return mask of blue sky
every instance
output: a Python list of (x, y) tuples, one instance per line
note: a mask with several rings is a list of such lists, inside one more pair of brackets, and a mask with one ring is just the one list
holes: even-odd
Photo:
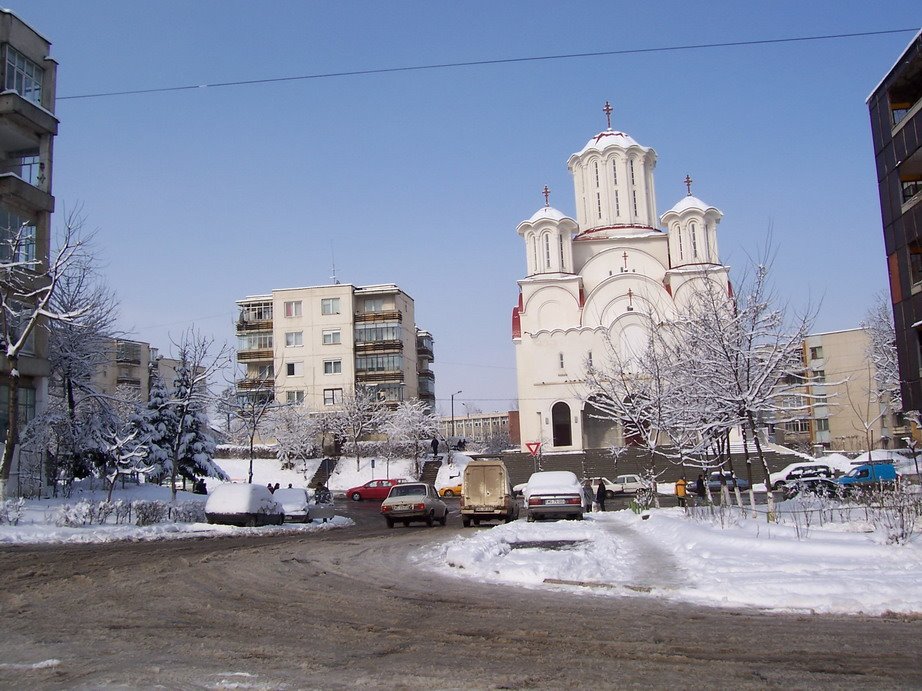
[[(764, 245), (769, 227), (776, 247), (774, 279), (779, 295), (794, 308), (821, 301), (815, 331), (853, 328), (887, 280), (866, 98), (913, 36), (907, 33), (849, 39), (546, 61), (310, 80), (103, 98), (59, 100), (61, 127), (55, 145), (54, 189), (59, 211), (80, 204), (102, 247), (108, 280), (121, 299), (122, 327), (167, 352), (170, 338), (191, 324), (233, 344), (234, 300), (278, 288), (329, 283), (333, 254), (339, 280), (357, 284), (395, 282), (415, 298), (417, 321), (436, 338), (436, 392), (439, 410), (447, 413), (449, 394), (461, 389), (454, 406), (505, 411), (516, 396), (510, 317), (526, 262), (516, 226), (543, 205), (542, 187), (551, 187), (551, 205), (575, 216), (567, 158), (606, 125), (601, 106), (611, 100), (614, 126), (657, 151), (656, 188), (660, 214), (682, 197), (686, 172), (693, 176), (695, 195), (725, 212), (718, 237), (724, 262), (741, 269)], [(920, 27), (918, 1), (879, 4), (860, 1), (770, 2), (308, 2), (32, 0), (10, 8), (50, 40), (59, 68), (58, 96), (416, 65)]]

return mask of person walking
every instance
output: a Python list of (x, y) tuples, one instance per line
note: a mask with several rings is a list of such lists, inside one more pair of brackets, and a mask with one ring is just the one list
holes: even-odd
[(698, 478), (696, 482), (696, 489), (695, 489), (698, 500), (702, 503), (706, 503), (706, 487), (704, 478), (703, 474), (699, 474)]
[(598, 487), (596, 493), (596, 502), (599, 506), (599, 511), (604, 512), (605, 510), (606, 488), (603, 480), (600, 477)]
[(678, 479), (675, 484), (675, 493), (677, 500), (677, 504), (679, 507), (686, 508), (687, 504), (687, 482), (684, 476)]
[(439, 443), (437, 436), (433, 436), (431, 441), (432, 455), (434, 459), (438, 455)]

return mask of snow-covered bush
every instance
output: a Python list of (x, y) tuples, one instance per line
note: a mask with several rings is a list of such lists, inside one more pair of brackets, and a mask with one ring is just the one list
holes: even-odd
[(84, 500), (73, 505), (67, 504), (61, 505), (57, 510), (54, 517), (54, 524), (60, 527), (77, 527), (93, 523), (92, 519), (95, 513), (93, 503)]
[[(112, 502), (106, 501), (93, 502), (84, 500), (72, 505), (68, 504), (61, 505), (56, 511), (53, 518), (55, 525), (62, 527), (76, 527), (107, 524), (111, 517), (116, 525), (133, 523), (139, 526), (144, 526), (168, 521), (179, 522), (205, 522), (204, 505), (199, 502), (187, 502), (174, 505), (166, 502), (146, 500), (127, 502), (120, 500)], [(23, 502), (19, 500), (18, 514), (15, 506), (17, 502), (11, 500), (0, 505), (0, 523), (4, 522), (4, 518), (7, 514), (17, 521), (21, 518)], [(13, 508), (7, 511), (6, 504), (14, 504)]]
[(164, 502), (158, 501), (153, 501), (137, 500), (132, 503), (132, 508), (135, 518), (135, 524), (139, 526), (144, 526), (159, 523), (164, 521), (168, 514), (168, 506)]
[(204, 504), (197, 502), (187, 502), (170, 507), (169, 515), (169, 519), (174, 522), (181, 523), (200, 523), (206, 521)]
[(25, 505), (25, 500), (21, 496), (20, 498), (7, 500), (0, 502), (0, 524), (17, 525), (23, 514)]

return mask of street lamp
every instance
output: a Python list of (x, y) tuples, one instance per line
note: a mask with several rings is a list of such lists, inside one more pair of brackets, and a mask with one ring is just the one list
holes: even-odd
[(455, 436), (454, 403), (454, 397), (462, 393), (462, 391), (460, 390), (452, 394), (451, 395), (451, 436), (453, 437)]

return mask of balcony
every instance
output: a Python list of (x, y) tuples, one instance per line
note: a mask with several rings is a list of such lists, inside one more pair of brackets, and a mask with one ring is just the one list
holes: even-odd
[(402, 352), (403, 348), (403, 343), (399, 340), (394, 339), (392, 340), (371, 341), (355, 342), (355, 348), (356, 353), (360, 354), (376, 352)]
[(418, 357), (430, 359), (430, 361), (434, 361), (434, 356), (432, 340), (430, 339), (425, 340), (417, 339), (417, 353)]
[(393, 321), (402, 322), (402, 312), (398, 310), (389, 310), (391, 311), (373, 312), (358, 312), (354, 313), (354, 323), (386, 321)]
[(392, 371), (377, 371), (373, 372), (361, 371), (357, 371), (355, 375), (356, 381), (364, 383), (383, 382), (390, 382), (395, 383), (404, 381), (404, 375), (402, 371), (398, 370)]
[(241, 390), (269, 390), (274, 388), (275, 382), (274, 378), (251, 379), (247, 378), (235, 381), (237, 388)]
[(129, 376), (117, 376), (116, 382), (118, 386), (124, 385), (136, 387), (140, 387), (141, 383), (140, 378), (133, 377)]
[(255, 331), (271, 331), (273, 327), (273, 321), (271, 317), (267, 319), (259, 320), (253, 320), (239, 319), (236, 325), (236, 330), (238, 334)]
[(0, 200), (12, 197), (18, 201), (20, 205), (32, 210), (50, 213), (54, 211), (54, 196), (23, 180), (18, 174), (10, 172), (4, 172), (0, 168)]
[(435, 373), (430, 370), (421, 370), (417, 374), (419, 379), (424, 380), (435, 381)]
[(272, 361), (274, 357), (274, 351), (270, 348), (268, 349), (258, 349), (238, 351), (237, 354), (237, 360), (240, 362), (246, 362), (266, 360)]
[(58, 121), (56, 117), (36, 104), (26, 99), (15, 91), (6, 91), (0, 95), (0, 148), (5, 151), (19, 151), (38, 148), (40, 136), (56, 136), (58, 129)]

